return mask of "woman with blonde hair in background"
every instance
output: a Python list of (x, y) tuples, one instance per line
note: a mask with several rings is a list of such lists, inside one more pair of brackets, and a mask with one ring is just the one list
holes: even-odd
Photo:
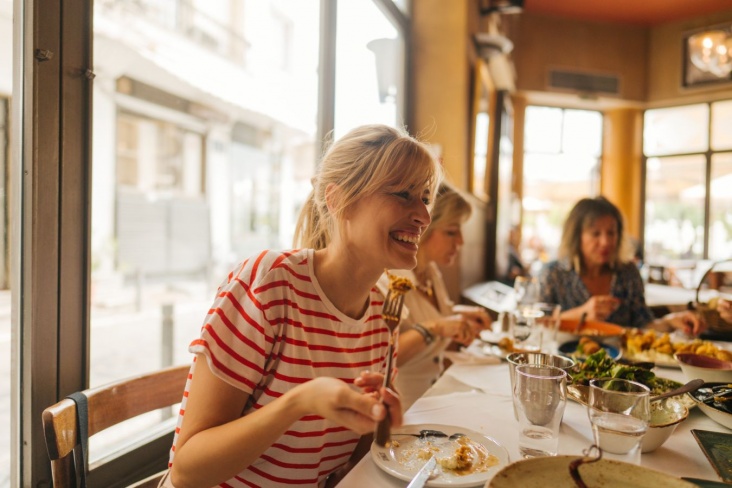
[(199, 336), (188, 348), (195, 356), (185, 393), (171, 455), (171, 467), (164, 485), (179, 488), (222, 486), (233, 487), (297, 485), (302, 486), (323, 486), (328, 476), (347, 464), (362, 435), (371, 434), (388, 409), (395, 427), (402, 423), (400, 398), (382, 383), (390, 331), (380, 315), (384, 297), (374, 285), (385, 268), (413, 268), (417, 263), (417, 241), (430, 222), (430, 205), (442, 171), (426, 146), (400, 130), (378, 124), (356, 128), (331, 145), (323, 157), (313, 181), (313, 189), (301, 213), (296, 233), (296, 250), (264, 251), (248, 258), (232, 270), (220, 286)]
[[(448, 184), (443, 182), (438, 191), (432, 212), (432, 222), (420, 239), (417, 254), (417, 266), (411, 271), (400, 270), (394, 273), (408, 278), (416, 285), (416, 289), (409, 292), (405, 297), (405, 317), (400, 326), (397, 361), (399, 367), (395, 385), (401, 397), (403, 408), (407, 408), (429, 388), (444, 370), (443, 352), (453, 343), (469, 345), (482, 329), (490, 325), (491, 320), (486, 311), (479, 307), (455, 306), (450, 298), (439, 267), (449, 267), (455, 264), (464, 241), (461, 228), (472, 212), (472, 206), (460, 192)], [(386, 277), (382, 277), (380, 284), (384, 286)]]

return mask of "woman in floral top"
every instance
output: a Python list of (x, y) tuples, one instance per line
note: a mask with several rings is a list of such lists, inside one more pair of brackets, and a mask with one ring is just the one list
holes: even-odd
[(699, 334), (705, 326), (694, 313), (687, 311), (668, 314), (657, 320), (645, 303), (644, 286), (639, 272), (635, 264), (622, 258), (620, 245), (623, 241), (623, 218), (617, 207), (604, 197), (581, 199), (571, 211), (564, 225), (558, 260), (548, 263), (542, 270), (540, 277), (542, 301), (560, 304), (563, 310), (562, 317), (578, 319), (585, 313), (588, 320), (600, 320), (631, 327), (652, 327), (659, 330), (681, 330), (688, 334)]

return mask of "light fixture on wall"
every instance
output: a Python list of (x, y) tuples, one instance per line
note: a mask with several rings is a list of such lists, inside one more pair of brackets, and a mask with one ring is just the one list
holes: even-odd
[(705, 72), (710, 73), (719, 78), (726, 78), (732, 71), (732, 25), (728, 28), (711, 30), (697, 33), (688, 37), (687, 44), (689, 59), (695, 67)]

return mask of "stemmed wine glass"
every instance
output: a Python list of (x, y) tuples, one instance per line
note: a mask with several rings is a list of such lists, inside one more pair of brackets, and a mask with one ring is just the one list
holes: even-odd
[(528, 350), (537, 350), (541, 349), (541, 334), (538, 330), (536, 320), (544, 315), (541, 309), (534, 306), (539, 301), (539, 284), (537, 279), (533, 277), (516, 277), (514, 284), (514, 288), (517, 308), (514, 317), (512, 330), (512, 334), (515, 342), (523, 343), (521, 347)]

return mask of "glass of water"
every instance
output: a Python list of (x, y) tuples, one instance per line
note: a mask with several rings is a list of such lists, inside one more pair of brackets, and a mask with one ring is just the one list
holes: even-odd
[(636, 464), (640, 464), (641, 446), (642, 439), (648, 428), (650, 417), (650, 388), (640, 383), (624, 379), (610, 378), (601, 378), (590, 381), (588, 400), (588, 414), (592, 427), (595, 443), (602, 449), (603, 457)]
[(515, 372), (514, 399), (518, 414), (519, 428), (519, 451), (524, 458), (528, 458), (540, 456), (556, 456), (558, 451), (560, 427), (566, 404), (566, 372), (560, 368), (552, 366), (535, 364), (524, 364), (516, 367)]

